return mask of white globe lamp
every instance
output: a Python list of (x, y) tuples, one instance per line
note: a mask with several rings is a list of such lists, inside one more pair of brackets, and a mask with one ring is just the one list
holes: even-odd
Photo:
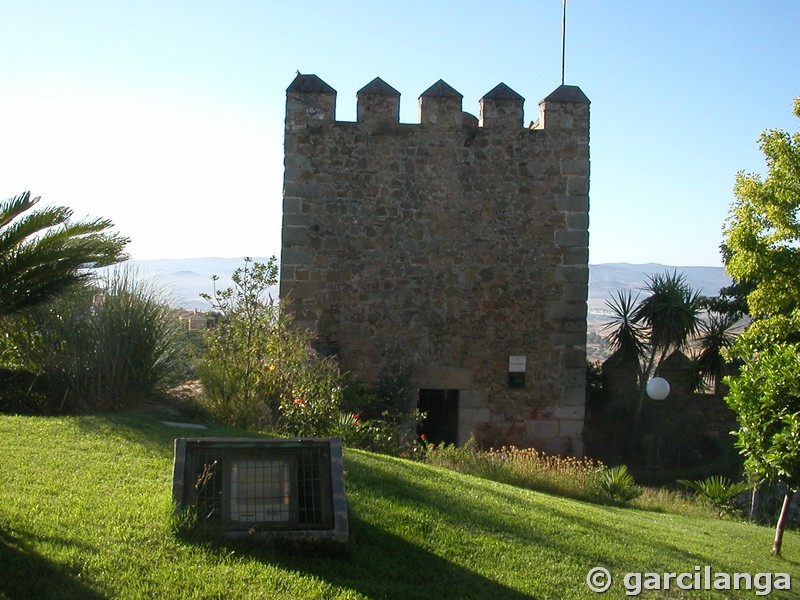
[(654, 377), (647, 383), (646, 390), (647, 395), (652, 399), (658, 401), (666, 399), (670, 392), (670, 385), (666, 380), (660, 377)]

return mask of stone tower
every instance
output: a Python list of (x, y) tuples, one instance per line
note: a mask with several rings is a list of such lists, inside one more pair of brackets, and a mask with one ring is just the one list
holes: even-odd
[(462, 111), (462, 96), (441, 79), (419, 96), (419, 124), (399, 124), (400, 93), (378, 77), (357, 93), (357, 122), (342, 122), (335, 119), (336, 91), (317, 76), (299, 74), (287, 90), (284, 191), (280, 295), (290, 302), (298, 322), (316, 332), (322, 351), (337, 355), (343, 368), (368, 382), (404, 374), (416, 393), (409, 400), (429, 414), (425, 429), (429, 439), (462, 443), (472, 436), (485, 445), (513, 444), (557, 453), (581, 455), (585, 388), (585, 353), (588, 271), (589, 101), (578, 87), (562, 85), (540, 102), (538, 121), (523, 127), (523, 98), (502, 82), (480, 100), (479, 119)]

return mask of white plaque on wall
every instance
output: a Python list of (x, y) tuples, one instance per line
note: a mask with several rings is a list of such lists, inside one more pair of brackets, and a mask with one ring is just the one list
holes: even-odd
[(509, 358), (508, 371), (511, 373), (526, 373), (526, 356), (522, 355), (520, 356), (511, 355)]

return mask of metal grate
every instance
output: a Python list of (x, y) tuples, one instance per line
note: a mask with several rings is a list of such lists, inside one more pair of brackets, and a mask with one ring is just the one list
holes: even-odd
[(230, 462), (230, 478), (229, 515), (230, 521), (250, 523), (275, 522), (291, 522), (290, 501), (290, 460), (239, 460)]
[(225, 529), (248, 529), (256, 525), (269, 529), (330, 529), (334, 525), (330, 469), (330, 451), (327, 443), (306, 441), (280, 444), (214, 441), (207, 439), (185, 444), (182, 505), (194, 507), (199, 519), (221, 523)]
[(318, 457), (308, 453), (303, 453), (298, 462), (298, 475), (297, 479), (298, 489), (298, 522), (304, 524), (327, 523), (332, 515), (326, 515), (326, 505), (324, 501), (326, 496), (322, 489), (323, 483), (329, 484), (323, 476), (325, 470)]

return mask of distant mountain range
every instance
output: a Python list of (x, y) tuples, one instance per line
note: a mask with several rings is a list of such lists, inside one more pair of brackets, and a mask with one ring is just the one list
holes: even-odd
[[(244, 266), (244, 258), (229, 258), (206, 257), (202, 258), (172, 259), (131, 259), (125, 263), (164, 292), (170, 304), (175, 307), (190, 309), (207, 310), (211, 308), (200, 296), (201, 293), (212, 294), (214, 289), (224, 289), (232, 285), (231, 277), (236, 269)], [(254, 261), (265, 263), (270, 259), (265, 257), (252, 257)], [(271, 292), (277, 298), (278, 292), (277, 286)], [(216, 282), (212, 280), (213, 275), (219, 277)]]
[(716, 296), (720, 289), (730, 285), (732, 280), (726, 273), (723, 267), (682, 267), (668, 266), (654, 263), (640, 264), (616, 263), (590, 265), (589, 299), (588, 301), (590, 318), (601, 317), (606, 311), (606, 303), (617, 290), (630, 290), (634, 297), (646, 286), (649, 276), (677, 271), (683, 274), (688, 284), (695, 290), (706, 296)]
[[(165, 291), (172, 305), (183, 308), (207, 310), (210, 306), (198, 296), (202, 292), (211, 293), (215, 287), (211, 277), (215, 275), (219, 278), (216, 284), (218, 289), (229, 287), (234, 270), (244, 265), (244, 258), (221, 258), (209, 257), (185, 259), (134, 259), (126, 262), (143, 276), (152, 280), (154, 284)], [(590, 315), (602, 314), (606, 302), (616, 290), (631, 290), (635, 294), (645, 286), (648, 276), (661, 273), (677, 271), (684, 274), (690, 286), (706, 295), (716, 295), (721, 288), (729, 285), (731, 281), (722, 267), (676, 267), (652, 263), (644, 264), (607, 263), (590, 265), (589, 300)], [(253, 257), (256, 262), (267, 262), (266, 257)], [(277, 288), (271, 292), (277, 294)]]

